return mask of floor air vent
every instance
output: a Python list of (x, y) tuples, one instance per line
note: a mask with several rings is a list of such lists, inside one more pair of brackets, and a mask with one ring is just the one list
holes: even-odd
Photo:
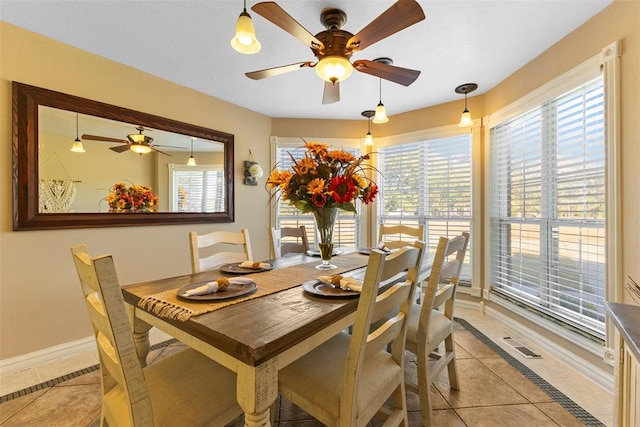
[(536, 353), (530, 349), (525, 345), (521, 343), (515, 339), (509, 336), (503, 337), (504, 341), (520, 353), (523, 357), (528, 358), (542, 358), (542, 356)]

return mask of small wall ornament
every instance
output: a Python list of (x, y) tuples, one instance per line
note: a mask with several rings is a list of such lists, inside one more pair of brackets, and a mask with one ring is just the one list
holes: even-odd
[(257, 180), (263, 176), (264, 172), (262, 168), (258, 163), (254, 161), (251, 150), (249, 150), (250, 156), (250, 160), (244, 161), (245, 169), (245, 179), (244, 183), (247, 185), (257, 186)]

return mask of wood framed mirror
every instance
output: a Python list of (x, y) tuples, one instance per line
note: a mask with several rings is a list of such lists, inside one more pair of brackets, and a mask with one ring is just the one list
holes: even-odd
[[(234, 135), (100, 102), (20, 83), (13, 82), (12, 122), (13, 168), (13, 230), (22, 230), (159, 225), (234, 221)], [(144, 210), (113, 202), (114, 187), (119, 184), (127, 186), (145, 186), (155, 199), (153, 206)], [(148, 153), (138, 154), (131, 148), (141, 139)], [(188, 161), (191, 156), (195, 159), (195, 167)], [(84, 151), (78, 150), (78, 141)]]

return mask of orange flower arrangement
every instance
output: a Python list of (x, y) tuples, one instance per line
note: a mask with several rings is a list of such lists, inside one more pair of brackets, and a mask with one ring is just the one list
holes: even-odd
[(109, 195), (105, 198), (111, 211), (147, 212), (152, 212), (158, 203), (158, 197), (151, 192), (151, 187), (144, 185), (132, 185), (128, 187), (125, 183), (120, 182), (113, 185), (110, 190)]
[(363, 156), (357, 157), (343, 150), (330, 150), (327, 144), (305, 141), (306, 152), (303, 158), (297, 160), (289, 153), (293, 163), (292, 170), (279, 170), (274, 168), (271, 172), (266, 184), (269, 189), (275, 189), (281, 192), (282, 197), (302, 212), (306, 213), (325, 208), (337, 208), (355, 213), (355, 200), (360, 199), (367, 205), (374, 200), (378, 191), (377, 185), (366, 177), (363, 162), (370, 158), (368, 154)]

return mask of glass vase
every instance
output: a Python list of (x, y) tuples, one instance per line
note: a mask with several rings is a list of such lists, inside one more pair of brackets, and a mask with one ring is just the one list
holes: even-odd
[(316, 224), (319, 234), (319, 241), (318, 245), (322, 263), (315, 267), (319, 269), (334, 269), (338, 267), (330, 263), (333, 252), (333, 235), (334, 227), (338, 212), (338, 208), (321, 208), (313, 211)]

